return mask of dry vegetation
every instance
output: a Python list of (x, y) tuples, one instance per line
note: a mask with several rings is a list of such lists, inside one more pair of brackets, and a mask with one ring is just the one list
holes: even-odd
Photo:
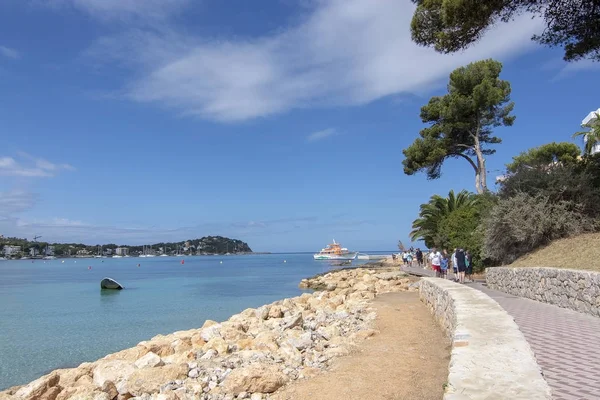
[(509, 266), (516, 267), (548, 267), (578, 269), (600, 271), (600, 233), (590, 233), (568, 238), (557, 240), (546, 246), (521, 257)]

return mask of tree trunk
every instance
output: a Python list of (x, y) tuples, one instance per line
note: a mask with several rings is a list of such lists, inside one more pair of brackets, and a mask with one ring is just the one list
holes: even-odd
[(478, 194), (482, 194), (488, 191), (487, 184), (487, 173), (485, 165), (485, 159), (481, 149), (481, 144), (479, 138), (479, 128), (474, 136), (474, 148), (476, 155), (477, 159), (476, 182), (476, 189)]

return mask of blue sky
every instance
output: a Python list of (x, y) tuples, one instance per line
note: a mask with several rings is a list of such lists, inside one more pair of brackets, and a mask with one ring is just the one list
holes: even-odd
[(439, 180), (427, 181), (424, 175), (405, 176), (402, 171), (402, 149), (413, 142), (422, 126), (418, 110), (433, 95), (443, 94), (451, 70), (474, 60), (492, 57), (505, 63), (502, 77), (512, 83), (516, 125), (497, 131), (504, 141), (488, 160), (491, 182), (511, 157), (530, 147), (554, 141), (569, 141), (586, 114), (599, 107), (600, 63), (563, 63), (561, 50), (544, 49), (528, 39), (542, 28), (541, 21), (523, 17), (490, 30), (481, 42), (461, 54), (441, 55), (410, 42), (409, 25), (414, 5), (408, 0), (266, 0), (261, 2), (200, 0), (8, 0), (0, 2), (0, 234), (30, 238), (37, 234), (49, 241), (107, 242), (139, 244), (220, 234), (243, 239), (256, 251), (316, 251), (334, 238), (353, 250), (393, 249), (400, 238), (405, 244), (419, 205), (433, 194), (474, 187), (474, 175), (464, 160), (448, 161)]

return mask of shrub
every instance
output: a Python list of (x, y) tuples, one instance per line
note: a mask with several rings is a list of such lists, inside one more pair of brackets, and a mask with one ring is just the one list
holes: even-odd
[(483, 231), (484, 235), (483, 248), (484, 256), (496, 261), (507, 264), (513, 262), (516, 258), (553, 240), (595, 229), (595, 221), (581, 213), (581, 207), (573, 201), (562, 200), (558, 201), (553, 200), (547, 195), (533, 195), (520, 192), (511, 197), (500, 199), (483, 223)]
[(503, 199), (508, 199), (522, 193), (532, 196), (541, 196), (547, 198), (552, 202), (566, 202), (565, 206), (572, 206), (571, 210), (579, 212), (591, 218), (600, 218), (600, 158), (586, 157), (582, 162), (562, 165), (556, 165), (550, 168), (523, 168), (508, 177), (501, 185), (498, 196)]

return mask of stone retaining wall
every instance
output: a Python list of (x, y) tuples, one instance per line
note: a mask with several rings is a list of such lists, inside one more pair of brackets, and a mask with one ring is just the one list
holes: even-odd
[(447, 387), (444, 400), (512, 399), (543, 400), (551, 399), (550, 389), (543, 377), (532, 350), (516, 324), (501, 306), (484, 293), (469, 287), (438, 278), (423, 278), (419, 288), (421, 300), (429, 306), (437, 320), (453, 342)]
[(486, 269), (486, 280), (488, 287), (517, 296), (531, 299), (588, 314), (600, 317), (600, 273), (587, 271), (551, 268), (525, 268), (495, 267)]

